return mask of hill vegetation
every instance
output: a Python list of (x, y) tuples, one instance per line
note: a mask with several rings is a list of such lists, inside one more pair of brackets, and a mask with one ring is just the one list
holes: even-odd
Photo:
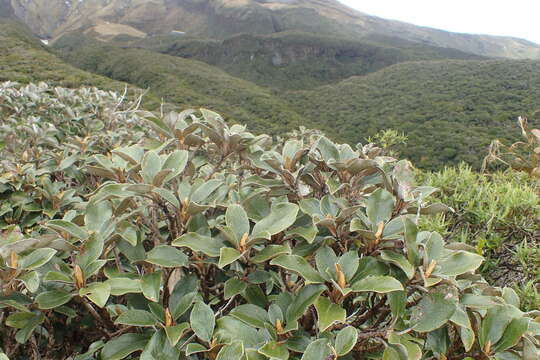
[(307, 89), (336, 82), (355, 75), (364, 75), (394, 64), (407, 61), (453, 59), (482, 59), (482, 57), (448, 48), (440, 48), (397, 39), (392, 40), (382, 37), (376, 40), (352, 40), (334, 36), (296, 32), (281, 32), (266, 36), (247, 34), (240, 35), (220, 41), (214, 40), (193, 38), (183, 35), (153, 36), (142, 40), (129, 42), (125, 45), (146, 48), (150, 50), (185, 58), (200, 60), (217, 67), (232, 75), (255, 83), (262, 86), (284, 89)]
[(28, 28), (19, 22), (7, 19), (0, 19), (0, 81), (14, 81), (24, 83), (46, 81), (53, 85), (57, 85), (69, 87), (90, 86), (96, 86), (104, 89), (119, 90), (124, 88), (125, 84), (106, 77), (86, 72), (67, 64), (52, 53), (32, 34)]
[(409, 144), (401, 149), (403, 156), (411, 159), (421, 168), (439, 168), (446, 164), (464, 161), (479, 169), (491, 140), (497, 138), (510, 142), (520, 139), (520, 131), (514, 126), (519, 115), (529, 115), (532, 123), (537, 125), (540, 93), (540, 61), (515, 61), (493, 60), (488, 61), (447, 61), (413, 62), (394, 65), (363, 77), (353, 77), (339, 83), (305, 91), (289, 92), (283, 95), (294, 109), (303, 109), (302, 115), (314, 121), (317, 127), (325, 129), (336, 138), (352, 143), (361, 142), (385, 128), (391, 128), (405, 133), (409, 139)]
[[(86, 70), (145, 88), (149, 87), (171, 104), (208, 106), (218, 109), (228, 109), (224, 114), (227, 118), (248, 123), (257, 131), (276, 133), (302, 125), (325, 130), (331, 137), (351, 144), (362, 143), (383, 129), (390, 128), (406, 134), (410, 140), (408, 146), (399, 150), (421, 168), (440, 169), (446, 164), (466, 162), (478, 169), (492, 139), (497, 138), (510, 141), (518, 140), (519, 132), (515, 130), (515, 119), (520, 115), (530, 115), (533, 125), (537, 120), (535, 113), (539, 108), (540, 88), (540, 62), (523, 60), (459, 60), (413, 61), (389, 66), (367, 75), (354, 77), (328, 85), (309, 89), (284, 91), (273, 88), (264, 88), (234, 77), (214, 67), (198, 61), (153, 53), (147, 50), (115, 48), (94, 42), (90, 45), (75, 35), (58, 40), (56, 46), (65, 60)], [(278, 76), (274, 76), (270, 65), (259, 72), (259, 77), (281, 83)], [(304, 85), (317, 82), (305, 73), (296, 75)], [(199, 47), (199, 42), (188, 46)]]
[(375, 17), (354, 10), (334, 0), (187, 0), (179, 1), (157, 0), (150, 1), (114, 0), (107, 1), (106, 6), (102, 0), (69, 1), (61, 0), (9, 0), (17, 16), (42, 38), (57, 38), (73, 31), (83, 31), (98, 38), (108, 40), (116, 35), (149, 36), (179, 31), (192, 36), (214, 39), (226, 39), (239, 34), (267, 35), (289, 31), (295, 31), (334, 36), (351, 39), (387, 39), (384, 41), (404, 40), (427, 46), (456, 49), (464, 52), (483, 56), (519, 59), (540, 59), (540, 46), (525, 40), (513, 38), (453, 33)]
[(300, 116), (284, 101), (275, 96), (271, 91), (249, 82), (231, 76), (219, 69), (198, 61), (160, 54), (141, 49), (124, 49), (100, 43), (78, 35), (62, 37), (55, 45), (63, 59), (85, 70), (107, 76), (114, 79), (131, 83), (142, 88), (149, 88), (166, 102), (179, 106), (211, 107), (225, 110), (224, 116), (235, 121), (247, 123), (256, 131), (261, 132), (265, 131), (274, 134), (298, 127), (300, 123)]

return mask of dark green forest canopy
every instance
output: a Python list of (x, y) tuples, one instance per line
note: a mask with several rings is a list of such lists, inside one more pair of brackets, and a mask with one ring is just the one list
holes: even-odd
[(540, 61), (519, 61), (493, 60), (489, 61), (454, 61), (414, 62), (395, 65), (364, 77), (354, 77), (337, 84), (301, 92), (288, 92), (285, 96), (294, 108), (303, 109), (302, 114), (338, 138), (351, 143), (361, 141), (383, 129), (392, 128), (402, 131), (409, 136), (408, 145), (401, 149), (404, 156), (412, 159), (417, 166), (425, 168), (439, 168), (444, 164), (465, 161), (478, 167), (492, 139), (515, 140), (521, 135), (516, 126), (517, 116), (528, 114), (533, 122), (537, 117), (536, 112), (540, 107)]
[[(290, 90), (309, 89), (319, 86), (338, 82), (352, 76), (368, 74), (394, 64), (409, 61), (451, 59), (478, 60), (482, 57), (453, 49), (437, 47), (379, 36), (355, 40), (316, 33), (290, 32), (281, 32), (266, 36), (260, 35), (244, 34), (232, 37), (222, 41), (186, 36), (171, 35), (150, 37), (142, 40), (126, 43), (131, 47), (140, 47), (174, 56), (200, 60), (217, 67), (234, 76), (253, 82), (258, 85)], [(122, 41), (116, 42), (123, 45)]]

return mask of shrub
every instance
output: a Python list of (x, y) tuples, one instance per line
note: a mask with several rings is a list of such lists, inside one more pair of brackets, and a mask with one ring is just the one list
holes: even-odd
[(511, 289), (491, 287), (476, 271), (484, 259), (464, 243), (445, 243), (439, 233), (418, 231), (418, 221), (426, 215), (447, 209), (443, 204), (427, 204), (424, 199), (436, 189), (413, 186), (411, 164), (380, 155), (380, 149), (371, 145), (352, 147), (333, 143), (319, 133), (302, 130), (275, 144), (268, 135), (255, 136), (239, 125), (228, 126), (216, 113), (203, 109), (158, 116), (141, 111), (118, 95), (92, 90), (49, 89), (45, 85), (22, 87), (4, 83), (0, 89), (0, 103), (5, 159), (2, 163), (2, 234), (0, 238), (2, 326), (0, 347), (12, 359), (26, 358), (123, 359), (360, 359), (537, 359), (540, 325), (535, 319), (539, 311), (521, 312), (518, 295)]
[(495, 163), (503, 164), (518, 171), (523, 171), (531, 176), (540, 177), (540, 168), (539, 164), (540, 148), (540, 129), (530, 129), (527, 118), (523, 117), (519, 117), (518, 121), (524, 141), (516, 142), (509, 146), (498, 140), (494, 140), (491, 144), (488, 156), (484, 159), (483, 166), (484, 171), (488, 165)]

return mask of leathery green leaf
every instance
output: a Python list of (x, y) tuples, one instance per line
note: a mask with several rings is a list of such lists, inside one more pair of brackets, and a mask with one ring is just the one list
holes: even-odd
[(127, 278), (111, 278), (105, 282), (110, 286), (111, 290), (111, 295), (116, 296), (124, 295), (128, 293), (141, 293), (140, 284), (140, 280), (138, 280)]
[(367, 208), (366, 210), (368, 218), (373, 226), (375, 227), (381, 222), (385, 222), (390, 220), (394, 207), (395, 201), (393, 195), (384, 189), (380, 188), (375, 191), (368, 197), (367, 202)]
[(174, 326), (165, 327), (165, 331), (168, 339), (171, 345), (171, 346), (175, 346), (183, 335), (190, 327), (189, 323), (185, 322)]
[(220, 249), (220, 255), (219, 262), (218, 264), (219, 268), (223, 268), (228, 265), (239, 259), (242, 255), (239, 251), (233, 248), (225, 247), (224, 247)]
[(415, 331), (423, 333), (435, 330), (447, 323), (452, 317), (456, 309), (456, 303), (450, 299), (446, 299), (442, 294), (429, 294), (422, 299), (419, 304), (415, 307), (413, 312), (414, 322), (413, 328)]
[(305, 285), (293, 298), (292, 303), (288, 306), (287, 310), (286, 315), (287, 322), (295, 321), (301, 317), (305, 312), (316, 300), (321, 293), (326, 290), (326, 286), (322, 285)]
[(68, 221), (62, 220), (50, 220), (47, 224), (47, 226), (60, 233), (65, 232), (77, 238), (82, 240), (86, 239), (89, 235), (84, 229), (73, 223)]
[(335, 350), (339, 356), (343, 356), (349, 353), (353, 348), (357, 344), (358, 332), (353, 326), (347, 326), (338, 332), (336, 337), (335, 344)]
[(49, 291), (43, 292), (36, 297), (36, 301), (40, 309), (52, 309), (59, 306), (64, 304), (70, 301), (73, 296), (71, 293), (61, 290), (53, 290)]
[(356, 282), (351, 286), (352, 290), (356, 292), (367, 292), (388, 293), (393, 291), (397, 291), (404, 290), (403, 285), (396, 279), (390, 276), (378, 276), (370, 275)]
[(459, 251), (453, 253), (447, 257), (441, 259), (440, 264), (440, 269), (434, 273), (449, 276), (455, 276), (460, 275), (464, 273), (476, 270), (482, 263), (484, 259), (482, 256), (468, 252), (464, 251)]
[(18, 268), (25, 270), (32, 270), (40, 267), (47, 263), (57, 252), (56, 250), (49, 248), (41, 248), (33, 251), (28, 255), (23, 257), (19, 260), (19, 264)]
[(156, 152), (152, 151), (148, 151), (144, 156), (141, 163), (142, 171), (143, 178), (146, 184), (152, 184), (154, 178), (161, 169), (162, 165), (160, 156)]
[(160, 295), (160, 291), (162, 279), (162, 271), (156, 271), (151, 273), (145, 274), (142, 278), (140, 282), (141, 291), (146, 298), (151, 301), (156, 302), (159, 300)]
[(199, 300), (194, 306), (191, 312), (190, 321), (192, 329), (197, 336), (202, 340), (209, 342), (211, 340), (215, 325), (215, 316), (213, 310), (207, 305)]
[(254, 238), (260, 237), (268, 239), (271, 236), (283, 231), (292, 225), (296, 221), (296, 217), (299, 209), (298, 205), (291, 203), (280, 203), (272, 207), (270, 214), (255, 224), (252, 233)]
[(244, 347), (243, 342), (239, 341), (236, 341), (223, 347), (222, 347), (217, 356), (216, 360), (236, 360), (241, 359), (244, 355)]
[(98, 202), (90, 201), (86, 207), (85, 220), (85, 225), (88, 230), (95, 232), (99, 232), (106, 223), (111, 219), (112, 211), (110, 203), (108, 201), (104, 201)]
[(260, 348), (259, 348), (258, 352), (263, 355), (269, 358), (279, 360), (285, 360), (289, 359), (289, 352), (285, 344), (281, 344), (273, 341), (268, 342)]
[(330, 326), (337, 323), (341, 323), (345, 322), (346, 315), (346, 311), (340, 306), (331, 302), (330, 300), (322, 296), (317, 299), (318, 300), (314, 303), (317, 313), (318, 319), (318, 323), (319, 331), (322, 332), (326, 331)]
[(282, 255), (273, 259), (270, 264), (282, 267), (289, 270), (296, 272), (306, 280), (306, 284), (319, 283), (323, 283), (325, 280), (319, 274), (305, 259), (300, 256), (296, 255)]
[(184, 150), (176, 150), (169, 155), (165, 161), (162, 167), (164, 169), (170, 169), (171, 171), (164, 180), (164, 184), (177, 176), (183, 172), (187, 164), (189, 156), (188, 152)]
[(504, 351), (516, 345), (524, 334), (527, 332), (531, 319), (523, 317), (521, 318), (516, 318), (511, 321), (506, 328), (502, 336), (500, 341), (496, 344), (493, 350), (496, 352)]
[(170, 345), (170, 343), (164, 331), (160, 329), (160, 330), (154, 332), (152, 336), (146, 345), (141, 355), (139, 360), (161, 360), (178, 359), (180, 356), (180, 350)]
[(31, 271), (19, 276), (19, 278), (18, 279), (22, 281), (25, 285), (28, 291), (32, 292), (32, 293), (37, 291), (39, 287), (40, 283), (40, 277), (38, 272), (36, 271)]
[(107, 342), (101, 351), (101, 358), (109, 360), (119, 360), (123, 359), (134, 352), (144, 349), (145, 346), (148, 340), (148, 336), (146, 335), (135, 333), (127, 333), (129, 334), (124, 334)]
[(255, 263), (262, 263), (267, 261), (280, 255), (287, 255), (291, 253), (291, 249), (288, 244), (283, 245), (269, 245), (252, 257), (251, 261)]
[(234, 235), (235, 245), (238, 247), (243, 236), (248, 235), (250, 231), (249, 219), (246, 212), (243, 207), (237, 204), (233, 204), (227, 208), (225, 215), (226, 219), (227, 226), (233, 231)]
[(39, 317), (40, 315), (33, 312), (15, 312), (17, 313), (13, 313), (7, 317), (5, 321), (5, 325), (11, 327), (15, 328), (20, 329), (24, 328), (29, 323)]
[(91, 283), (86, 287), (79, 290), (79, 296), (85, 296), (99, 307), (101, 308), (105, 306), (106, 303), (109, 298), (111, 291), (110, 285), (106, 283), (101, 282), (99, 283)]
[(149, 312), (144, 310), (135, 309), (131, 309), (121, 313), (115, 321), (116, 324), (119, 324), (144, 327), (147, 326), (153, 326), (157, 324), (157, 320), (154, 315)]
[(414, 276), (415, 269), (404, 256), (393, 251), (383, 250), (381, 253), (381, 259), (385, 261), (389, 262), (397, 266), (404, 271), (408, 279), (412, 279)]
[(220, 249), (225, 245), (221, 240), (191, 232), (183, 235), (173, 241), (172, 245), (178, 247), (186, 247), (192, 250), (192, 251), (201, 252), (211, 257), (220, 257)]
[(264, 324), (267, 322), (268, 316), (266, 311), (262, 308), (253, 304), (244, 304), (238, 306), (231, 311), (229, 315), (250, 325), (254, 327), (260, 328), (264, 328)]
[(243, 292), (247, 287), (247, 284), (243, 281), (240, 280), (236, 278), (231, 278), (225, 282), (224, 287), (224, 295), (225, 299), (228, 299)]
[(153, 264), (165, 267), (177, 267), (186, 266), (188, 263), (188, 257), (184, 253), (177, 249), (171, 246), (165, 245), (159, 245), (147, 253), (147, 257), (145, 261)]
[(311, 342), (305, 351), (301, 359), (304, 360), (326, 360), (332, 353), (332, 352), (327, 339), (319, 339)]

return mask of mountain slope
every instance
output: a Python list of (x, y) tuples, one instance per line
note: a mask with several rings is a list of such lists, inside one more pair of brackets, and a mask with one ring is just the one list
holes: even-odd
[(515, 123), (518, 116), (530, 115), (532, 122), (540, 120), (536, 112), (540, 107), (540, 61), (491, 60), (487, 61), (444, 61), (416, 62), (397, 64), (363, 77), (354, 77), (334, 85), (330, 85), (311, 90), (284, 93), (283, 98), (306, 117), (313, 120), (318, 128), (323, 128), (337, 138), (351, 143), (364, 142), (366, 138), (383, 129), (392, 128), (402, 131), (409, 137), (408, 146), (401, 148), (402, 153), (413, 160), (417, 166), (425, 168), (438, 168), (450, 163), (465, 161), (478, 167), (486, 153), (490, 141), (495, 138), (517, 140), (519, 136)]
[(515, 120), (518, 116), (531, 114), (540, 107), (540, 61), (526, 60), (449, 60), (405, 62), (389, 66), (364, 76), (355, 76), (337, 83), (303, 90), (282, 90), (264, 89), (250, 82), (238, 79), (212, 66), (198, 61), (160, 54), (141, 49), (106, 46), (94, 41), (92, 46), (85, 44), (84, 38), (73, 35), (61, 39), (54, 45), (60, 48), (63, 58), (84, 69), (151, 89), (169, 102), (183, 106), (208, 106), (226, 114), (231, 119), (241, 121), (247, 120), (253, 130), (279, 133), (301, 125), (322, 129), (335, 138), (352, 144), (362, 142), (382, 129), (393, 128), (409, 135), (409, 145), (401, 149), (404, 155), (412, 159), (419, 166), (425, 168), (439, 168), (447, 164), (465, 161), (478, 167), (492, 138), (515, 140), (519, 135), (515, 130)]
[(30, 26), (35, 33), (42, 37), (57, 37), (70, 31), (81, 30), (102, 38), (108, 38), (123, 34), (139, 37), (168, 33), (174, 30), (201, 37), (223, 39), (242, 33), (257, 34), (270, 34), (291, 30), (344, 37), (357, 39), (384, 36), (395, 37), (428, 45), (452, 48), (484, 56), (516, 58), (540, 58), (540, 45), (514, 38), (452, 33), (374, 17), (351, 9), (334, 0), (130, 0), (9, 0), (17, 16)]
[(0, 19), (0, 81), (15, 81), (25, 83), (31, 82), (46, 81), (51, 85), (68, 86), (66, 87), (94, 86), (106, 89), (120, 90), (124, 88), (125, 84), (100, 76), (86, 72), (67, 64), (49, 51), (39, 40), (34, 37), (28, 28), (16, 21)]
[(252, 130), (277, 134), (297, 127), (301, 124), (300, 117), (285, 101), (278, 98), (268, 89), (261, 88), (254, 84), (231, 76), (219, 69), (198, 61), (160, 54), (141, 49), (124, 49), (111, 46), (76, 35), (62, 37), (55, 45), (63, 59), (85, 70), (104, 75), (117, 80), (128, 82), (143, 88), (148, 88), (154, 93), (162, 97), (164, 101), (179, 108), (192, 107), (203, 107), (210, 108), (221, 113), (228, 119), (248, 124)]
[(352, 40), (331, 36), (298, 32), (282, 32), (269, 35), (256, 35), (246, 34), (234, 36), (223, 41), (185, 37), (172, 35), (156, 36), (137, 41), (124, 43), (129, 46), (146, 48), (150, 50), (181, 57), (200, 60), (217, 67), (232, 75), (255, 83), (259, 85), (287, 89), (305, 89), (336, 82), (355, 75), (364, 75), (394, 64), (407, 61), (422, 60), (459, 59), (482, 59), (481, 57), (453, 49), (430, 46), (398, 39), (378, 39), (378, 41)]
[(14, 13), (9, 0), (0, 0), (0, 19), (9, 19), (14, 17)]

